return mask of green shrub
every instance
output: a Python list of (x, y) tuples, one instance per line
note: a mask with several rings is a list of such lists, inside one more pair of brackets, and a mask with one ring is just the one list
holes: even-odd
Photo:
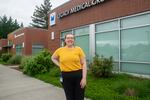
[(22, 62), (21, 63), (20, 68), (23, 68), (23, 72), (26, 74), (33, 76), (37, 74), (46, 73), (44, 72), (49, 72), (50, 69), (53, 65), (54, 67), (54, 65), (51, 60), (51, 55), (49, 51), (45, 49), (46, 50), (41, 51), (40, 53), (33, 57), (27, 57), (23, 58)]
[(94, 76), (99, 77), (107, 77), (112, 75), (113, 60), (113, 58), (112, 57), (108, 58), (104, 58), (103, 56), (99, 57), (97, 54), (93, 59), (93, 62), (90, 67), (91, 70), (94, 75)]
[(21, 61), (21, 64), (19, 66), (20, 69), (23, 69), (26, 65), (28, 61), (30, 58), (31, 57), (24, 56)]
[[(23, 68), (23, 73), (28, 75), (33, 76), (38, 73), (38, 68), (36, 62), (34, 61), (34, 57), (27, 57), (23, 59), (25, 61), (21, 61), (24, 62), (24, 63), (21, 64), (22, 67)], [(26, 61), (26, 62), (25, 62)]]
[[(46, 71), (49, 71), (50, 67), (54, 66), (54, 65), (51, 60), (51, 56), (50, 52), (46, 49), (42, 50), (38, 55), (36, 55), (34, 59), (35, 59), (35, 61), (42, 72), (42, 73)], [(45, 69), (46, 69), (46, 70), (45, 71)]]
[(1, 56), (2, 61), (7, 62), (12, 56), (12, 54), (8, 53), (3, 53)]
[(22, 56), (20, 55), (17, 55), (13, 56), (8, 60), (8, 64), (21, 64), (21, 62)]

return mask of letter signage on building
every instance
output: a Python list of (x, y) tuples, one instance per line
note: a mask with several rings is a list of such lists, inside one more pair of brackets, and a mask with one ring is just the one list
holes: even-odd
[(56, 13), (54, 12), (50, 14), (50, 26), (52, 26), (56, 24)]
[(70, 9), (65, 11), (58, 14), (57, 17), (60, 19), (71, 14), (78, 12), (85, 9), (99, 4), (105, 1), (103, 0), (90, 0), (92, 1), (85, 2)]

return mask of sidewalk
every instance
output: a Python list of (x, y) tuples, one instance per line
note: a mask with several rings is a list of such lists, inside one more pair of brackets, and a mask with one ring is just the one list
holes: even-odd
[(18, 71), (10, 68), (6, 66), (0, 65), (0, 100), (65, 100), (65, 97), (63, 89), (56, 87), (52, 85), (36, 79), (25, 75)]

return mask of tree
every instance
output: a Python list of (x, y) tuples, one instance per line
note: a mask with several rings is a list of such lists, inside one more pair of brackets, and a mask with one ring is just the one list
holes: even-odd
[(33, 16), (31, 16), (32, 20), (33, 23), (29, 23), (34, 27), (46, 29), (48, 29), (48, 13), (51, 9), (52, 5), (51, 6), (50, 0), (44, 0), (44, 4), (40, 4), (42, 5), (40, 7), (36, 6), (36, 8), (33, 14)]
[[(15, 21), (12, 21), (14, 20), (10, 17), (9, 16), (9, 20), (5, 14), (3, 17), (0, 17), (0, 38), (7, 38), (7, 35), (11, 32), (12, 32), (17, 29), (21, 27), (21, 24), (20, 26), (15, 18)], [(22, 23), (22, 25), (23, 25), (23, 24)]]
[(22, 22), (20, 26), (23, 27), (24, 27), (23, 23)]

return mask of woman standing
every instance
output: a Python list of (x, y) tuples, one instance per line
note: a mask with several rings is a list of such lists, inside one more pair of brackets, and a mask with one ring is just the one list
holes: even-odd
[(85, 55), (83, 51), (80, 47), (76, 46), (74, 46), (75, 38), (73, 34), (67, 34), (65, 37), (65, 46), (63, 47), (58, 48), (54, 53), (51, 58), (54, 63), (58, 66), (59, 66), (62, 73), (63, 87), (65, 92), (66, 98), (66, 100), (84, 100), (84, 92), (86, 84), (86, 74), (87, 76), (86, 60)]

